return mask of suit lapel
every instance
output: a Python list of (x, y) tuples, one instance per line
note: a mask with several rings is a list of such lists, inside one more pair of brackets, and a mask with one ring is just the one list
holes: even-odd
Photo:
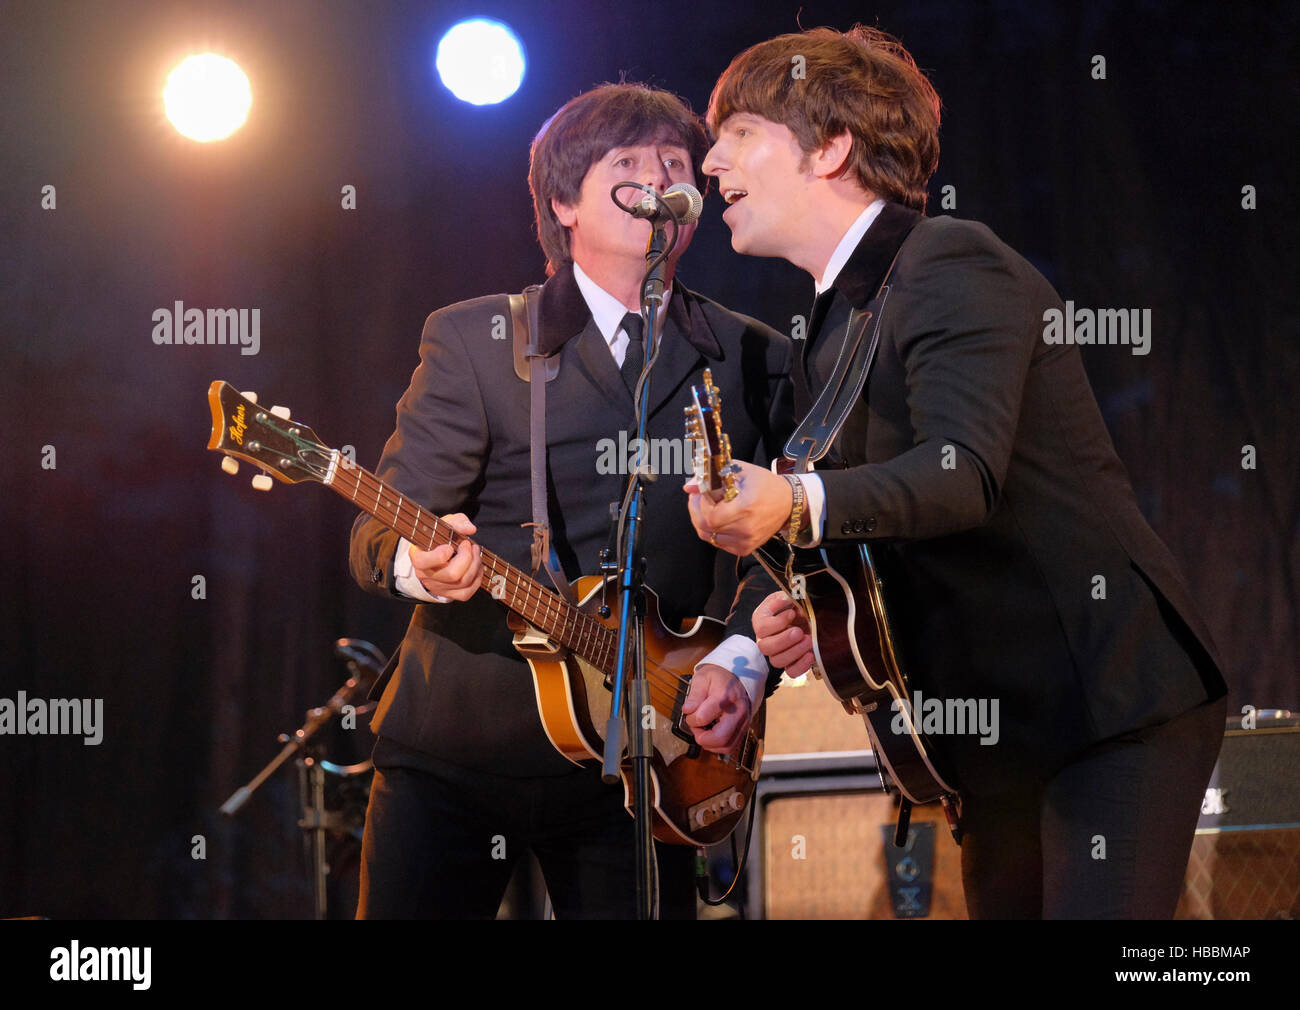
[[(819, 304), (828, 292), (838, 292), (836, 300), (845, 299), (853, 309), (863, 309), (876, 294), (901, 246), (922, 216), (919, 212), (895, 203), (886, 203), (844, 265), (831, 288), (815, 302), (814, 313), (820, 308), (820, 320), (813, 319), (801, 350), (800, 363), (803, 376), (808, 377), (808, 360), (812, 345), (822, 337), (827, 317), (845, 318), (843, 313), (834, 311), (831, 303)], [(808, 392), (814, 395), (819, 391), (809, 388)]]
[(913, 228), (923, 218), (920, 213), (898, 204), (887, 203), (883, 208), (843, 267), (833, 286), (845, 296), (854, 308), (861, 309), (875, 296), (901, 246)]
[(622, 412), (630, 412), (631, 398), (608, 346), (593, 318), (588, 314), (585, 326), (579, 335), (565, 351), (565, 361), (569, 360), (570, 352), (574, 352), (577, 366), (587, 378), (616, 409)]
[(650, 389), (649, 412), (652, 416), (670, 399), (685, 380), (696, 375), (702, 361), (700, 350), (690, 342), (689, 310), (685, 303), (686, 293), (678, 284), (675, 288), (664, 323), (659, 356), (650, 375)]
[(541, 351), (549, 356), (563, 350), (561, 367), (571, 365), (584, 375), (589, 383), (619, 410), (627, 409), (630, 399), (607, 345), (596, 324), (578, 286), (570, 263), (558, 271), (541, 287)]
[[(668, 309), (661, 350), (650, 381), (650, 413), (658, 411), (678, 390), (684, 381), (695, 376), (706, 360), (724, 360), (726, 345), (738, 348), (744, 323), (691, 292), (678, 279)], [(565, 266), (543, 285), (541, 299), (542, 335), (541, 350), (548, 355), (565, 348), (565, 361), (571, 361), (614, 407), (630, 410), (632, 401), (605, 340), (596, 325), (569, 266)]]

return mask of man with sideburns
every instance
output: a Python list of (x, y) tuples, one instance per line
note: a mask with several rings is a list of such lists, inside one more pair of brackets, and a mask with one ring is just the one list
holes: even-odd
[[(689, 505), (698, 536), (742, 557), (778, 535), (804, 549), (869, 542), (886, 590), (898, 649), (914, 690), (941, 701), (996, 701), (1000, 724), (996, 744), (969, 731), (929, 738), (960, 787), (963, 879), (968, 909), (973, 918), (1169, 918), (1174, 913), (1203, 794), (1224, 733), (1226, 689), (1215, 647), (1170, 552), (1146, 522), (1103, 422), (1077, 347), (1043, 341), (1044, 311), (1062, 308), (1059, 296), (1030, 264), (980, 223), (924, 215), (928, 183), (938, 163), (940, 99), (903, 44), (883, 32), (859, 26), (846, 34), (824, 29), (772, 38), (737, 55), (715, 86), (707, 116), (716, 140), (703, 164), (723, 195), (734, 250), (747, 255), (783, 257), (812, 276), (816, 300), (793, 368), (796, 419), (804, 416), (823, 388), (840, 380), (837, 362), (862, 311), (876, 298), (877, 343), (865, 382), (816, 472), (788, 477), (746, 464), (736, 500), (717, 504), (688, 484)], [(752, 622), (763, 654), (793, 677), (811, 668), (812, 644), (803, 611), (776, 593), (756, 608)]]

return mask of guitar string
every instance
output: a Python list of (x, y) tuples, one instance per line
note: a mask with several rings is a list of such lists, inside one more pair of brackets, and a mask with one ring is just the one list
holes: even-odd
[[(503, 559), (487, 552), (486, 566), (493, 569), (493, 574), (501, 574), (507, 582), (513, 580), (516, 587), (514, 595), (516, 599), (520, 596), (518, 586), (524, 586), (523, 598), (527, 601), (534, 590), (546, 607), (545, 614), (552, 622), (566, 611), (573, 616), (575, 629), (578, 623), (585, 625), (572, 644), (561, 642), (581, 654), (581, 640), (584, 635), (592, 635), (599, 640), (599, 653), (585, 657), (604, 672), (612, 672), (616, 643), (614, 630), (566, 604), (552, 591), (538, 585)], [(682, 686), (690, 680), (678, 675), (647, 656), (646, 675), (652, 707), (669, 717), (676, 709)], [(401, 511), (406, 498), (363, 469), (358, 468), (356, 483), (359, 491), (363, 479), (374, 485), (376, 511), (384, 507), (384, 492), (396, 495), (396, 503), (386, 509), (398, 523), (402, 521)], [(453, 530), (442, 533), (440, 520), (430, 513), (425, 521), (408, 524), (420, 542), (428, 542), (431, 549), (439, 535), (446, 538), (442, 541), (454, 546), (460, 535)], [(745, 738), (753, 736), (753, 728), (747, 728)], [(429, 534), (427, 541), (423, 537), (426, 528)], [(419, 516), (419, 506), (412, 503)], [(496, 572), (497, 567), (505, 568), (503, 572)], [(561, 624), (562, 631), (567, 621)]]
[[(505, 584), (514, 583), (514, 598), (529, 601), (535, 590), (541, 613), (552, 623), (563, 617), (560, 627), (561, 635), (569, 625), (566, 612), (573, 616), (573, 642), (560, 641), (581, 654), (583, 636), (596, 638), (597, 652), (583, 657), (606, 672), (614, 663), (615, 631), (589, 615), (571, 607), (550, 590), (537, 584), (503, 559), (486, 551), (485, 567), (491, 567), (493, 575), (501, 575)], [(420, 542), (428, 542), (431, 550), (441, 536), (442, 542), (455, 546), (461, 536), (453, 530), (442, 531), (442, 522), (431, 513), (422, 514), (417, 503), (410, 503), (417, 511), (417, 521), (405, 523), (401, 511), (407, 500), (364, 469), (356, 468), (351, 498), (355, 500), (358, 492), (364, 491), (374, 495), (376, 509), (394, 517), (394, 523), (409, 526)], [(652, 703), (658, 709), (664, 706), (670, 712), (675, 708), (680, 689), (689, 679), (678, 675), (647, 657), (647, 680), (650, 685)], [(395, 496), (395, 501), (387, 502), (387, 496)], [(352, 472), (350, 468), (339, 473)], [(656, 700), (656, 687), (660, 694)]]

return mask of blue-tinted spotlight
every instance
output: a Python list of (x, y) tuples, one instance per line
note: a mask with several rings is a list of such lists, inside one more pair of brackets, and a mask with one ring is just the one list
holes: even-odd
[(518, 89), (526, 70), (523, 46), (513, 31), (500, 21), (484, 18), (476, 18), (459, 22), (446, 32), (437, 46), (436, 67), (443, 84), (459, 99), (475, 105), (496, 104), (508, 98)]

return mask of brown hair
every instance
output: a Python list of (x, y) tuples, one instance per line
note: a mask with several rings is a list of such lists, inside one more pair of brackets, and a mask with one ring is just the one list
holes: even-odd
[(899, 40), (878, 29), (858, 25), (845, 34), (824, 27), (797, 34), (782, 35), (751, 47), (736, 57), (720, 77), (709, 100), (708, 123), (715, 133), (727, 118), (736, 113), (751, 113), (790, 128), (804, 153), (811, 153), (847, 129), (853, 144), (841, 174), (852, 172), (863, 188), (883, 198), (923, 211), (927, 200), (926, 187), (938, 164), (939, 148), (940, 101), (936, 91)]
[(583, 180), (593, 164), (615, 147), (669, 140), (681, 145), (690, 156), (698, 187), (704, 193), (707, 181), (700, 168), (710, 143), (700, 117), (681, 99), (672, 93), (640, 83), (603, 84), (568, 101), (543, 125), (531, 147), (529, 183), (534, 202), (537, 236), (548, 261), (548, 275), (572, 261), (568, 229), (561, 225), (552, 208), (552, 198), (565, 205), (578, 201)]

